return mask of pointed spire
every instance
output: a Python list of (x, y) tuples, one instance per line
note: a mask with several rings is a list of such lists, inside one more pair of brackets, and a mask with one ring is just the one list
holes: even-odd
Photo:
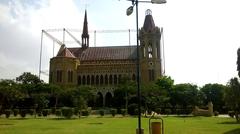
[(82, 41), (82, 46), (83, 48), (87, 48), (89, 45), (89, 39), (88, 28), (87, 15), (87, 11), (85, 10), (84, 22), (83, 26)]
[(145, 20), (144, 23), (143, 27), (145, 31), (149, 32), (153, 30), (155, 28), (155, 24), (152, 16), (152, 12), (149, 8), (146, 12)]

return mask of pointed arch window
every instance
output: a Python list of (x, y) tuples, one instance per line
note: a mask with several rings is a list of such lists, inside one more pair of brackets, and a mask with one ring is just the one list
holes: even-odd
[(81, 85), (82, 82), (81, 77), (82, 76), (78, 76), (78, 85)]
[(114, 75), (114, 83), (116, 86), (117, 82), (117, 75)]
[(94, 82), (95, 78), (94, 80), (94, 75), (92, 75), (91, 78), (91, 84), (94, 85), (95, 81)]
[(153, 57), (153, 52), (152, 45), (153, 44), (149, 43), (148, 50), (148, 57), (151, 58)]
[(86, 79), (85, 75), (83, 75), (82, 82), (83, 85), (87, 84), (86, 83)]
[(73, 82), (73, 71), (72, 70), (68, 70), (68, 80), (69, 84), (71, 82)]
[(113, 79), (111, 74), (109, 77), (109, 84), (112, 84), (113, 80), (111, 79)]
[(90, 76), (88, 74), (87, 79), (87, 85), (90, 85)]
[(97, 74), (96, 79), (96, 85), (99, 85), (99, 76)]
[(100, 85), (103, 85), (103, 79), (104, 79), (102, 74), (100, 77)]
[(108, 77), (106, 73), (105, 78), (105, 85), (108, 85)]

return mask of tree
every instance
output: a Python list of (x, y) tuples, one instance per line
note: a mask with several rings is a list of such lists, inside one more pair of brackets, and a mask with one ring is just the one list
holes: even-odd
[(238, 78), (235, 77), (235, 78), (230, 79), (230, 80), (227, 86), (228, 87), (225, 91), (224, 98), (227, 105), (229, 107), (234, 111), (237, 122), (240, 122), (239, 115), (238, 117), (240, 110), (240, 84)]
[(238, 75), (240, 78), (240, 48), (238, 48), (237, 53), (237, 67)]
[(173, 104), (177, 104), (182, 106), (183, 108), (187, 108), (187, 106), (193, 106), (198, 104), (198, 87), (195, 85), (187, 83), (183, 84), (178, 84), (174, 86), (173, 91), (171, 94), (171, 101)]
[(223, 111), (222, 106), (224, 106), (224, 102), (223, 98), (224, 94), (224, 90), (226, 89), (226, 86), (219, 84), (207, 84), (203, 86), (200, 90), (200, 91), (204, 93), (205, 97), (204, 102), (206, 104), (211, 101), (213, 103), (214, 109), (214, 110), (219, 111)]
[(29, 72), (24, 72), (23, 74), (16, 78), (16, 82), (17, 81), (23, 84), (36, 84), (43, 83), (43, 81), (39, 79), (36, 75), (34, 75)]

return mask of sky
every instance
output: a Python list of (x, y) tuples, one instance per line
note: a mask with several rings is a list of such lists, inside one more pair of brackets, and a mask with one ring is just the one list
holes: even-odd
[[(176, 84), (181, 83), (190, 83), (202, 86), (208, 83), (215, 83), (226, 84), (233, 77), (237, 76), (236, 66), (237, 50), (240, 45), (240, 7), (239, 9), (240, 1), (238, 0), (176, 0), (168, 0), (166, 4), (139, 3), (139, 28), (143, 26), (146, 9), (151, 9), (153, 18), (156, 26), (163, 27), (164, 31), (165, 65), (165, 73), (173, 78)], [(126, 16), (126, 9), (131, 6), (131, 2), (124, 0), (39, 0), (35, 1), (31, 0), (0, 0), (0, 7), (0, 79), (13, 79), (25, 72), (30, 72), (38, 76), (41, 39), (41, 29), (60, 29), (64, 28), (81, 30), (83, 26), (84, 11), (87, 10), (90, 35), (90, 46), (94, 46), (94, 34), (90, 31), (113, 30), (121, 30), (136, 29), (136, 16), (135, 12), (130, 16)], [(96, 40), (96, 46), (106, 46), (129, 45), (129, 36), (127, 31), (123, 33), (97, 33)], [(60, 46), (52, 42), (47, 36), (43, 36), (43, 53), (41, 70), (48, 71), (50, 58), (55, 55)], [(131, 46), (136, 44), (136, 32), (131, 32), (130, 37)], [(51, 34), (62, 41), (62, 32), (52, 32)], [(73, 32), (74, 36), (81, 39), (81, 33), (77, 32)], [(43, 74), (40, 77), (47, 82), (48, 77)], [(70, 44), (68, 47), (77, 46), (77, 44)]]

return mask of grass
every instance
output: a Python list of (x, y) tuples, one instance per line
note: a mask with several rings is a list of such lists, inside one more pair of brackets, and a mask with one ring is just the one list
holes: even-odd
[[(117, 117), (113, 118), (113, 117), (108, 116), (106, 117), (89, 117), (85, 118), (83, 117), (79, 119), (70, 119), (70, 120), (51, 118), (28, 118), (24, 119), (11, 117), (12, 118), (7, 119), (4, 117), (0, 117), (0, 134), (136, 134), (135, 130), (137, 126), (137, 118), (131, 117)], [(211, 117), (164, 117), (165, 134), (240, 134), (240, 124), (237, 124), (234, 119), (229, 118)], [(145, 134), (148, 134), (148, 118), (142, 118), (142, 126), (145, 130), (144, 131)]]

